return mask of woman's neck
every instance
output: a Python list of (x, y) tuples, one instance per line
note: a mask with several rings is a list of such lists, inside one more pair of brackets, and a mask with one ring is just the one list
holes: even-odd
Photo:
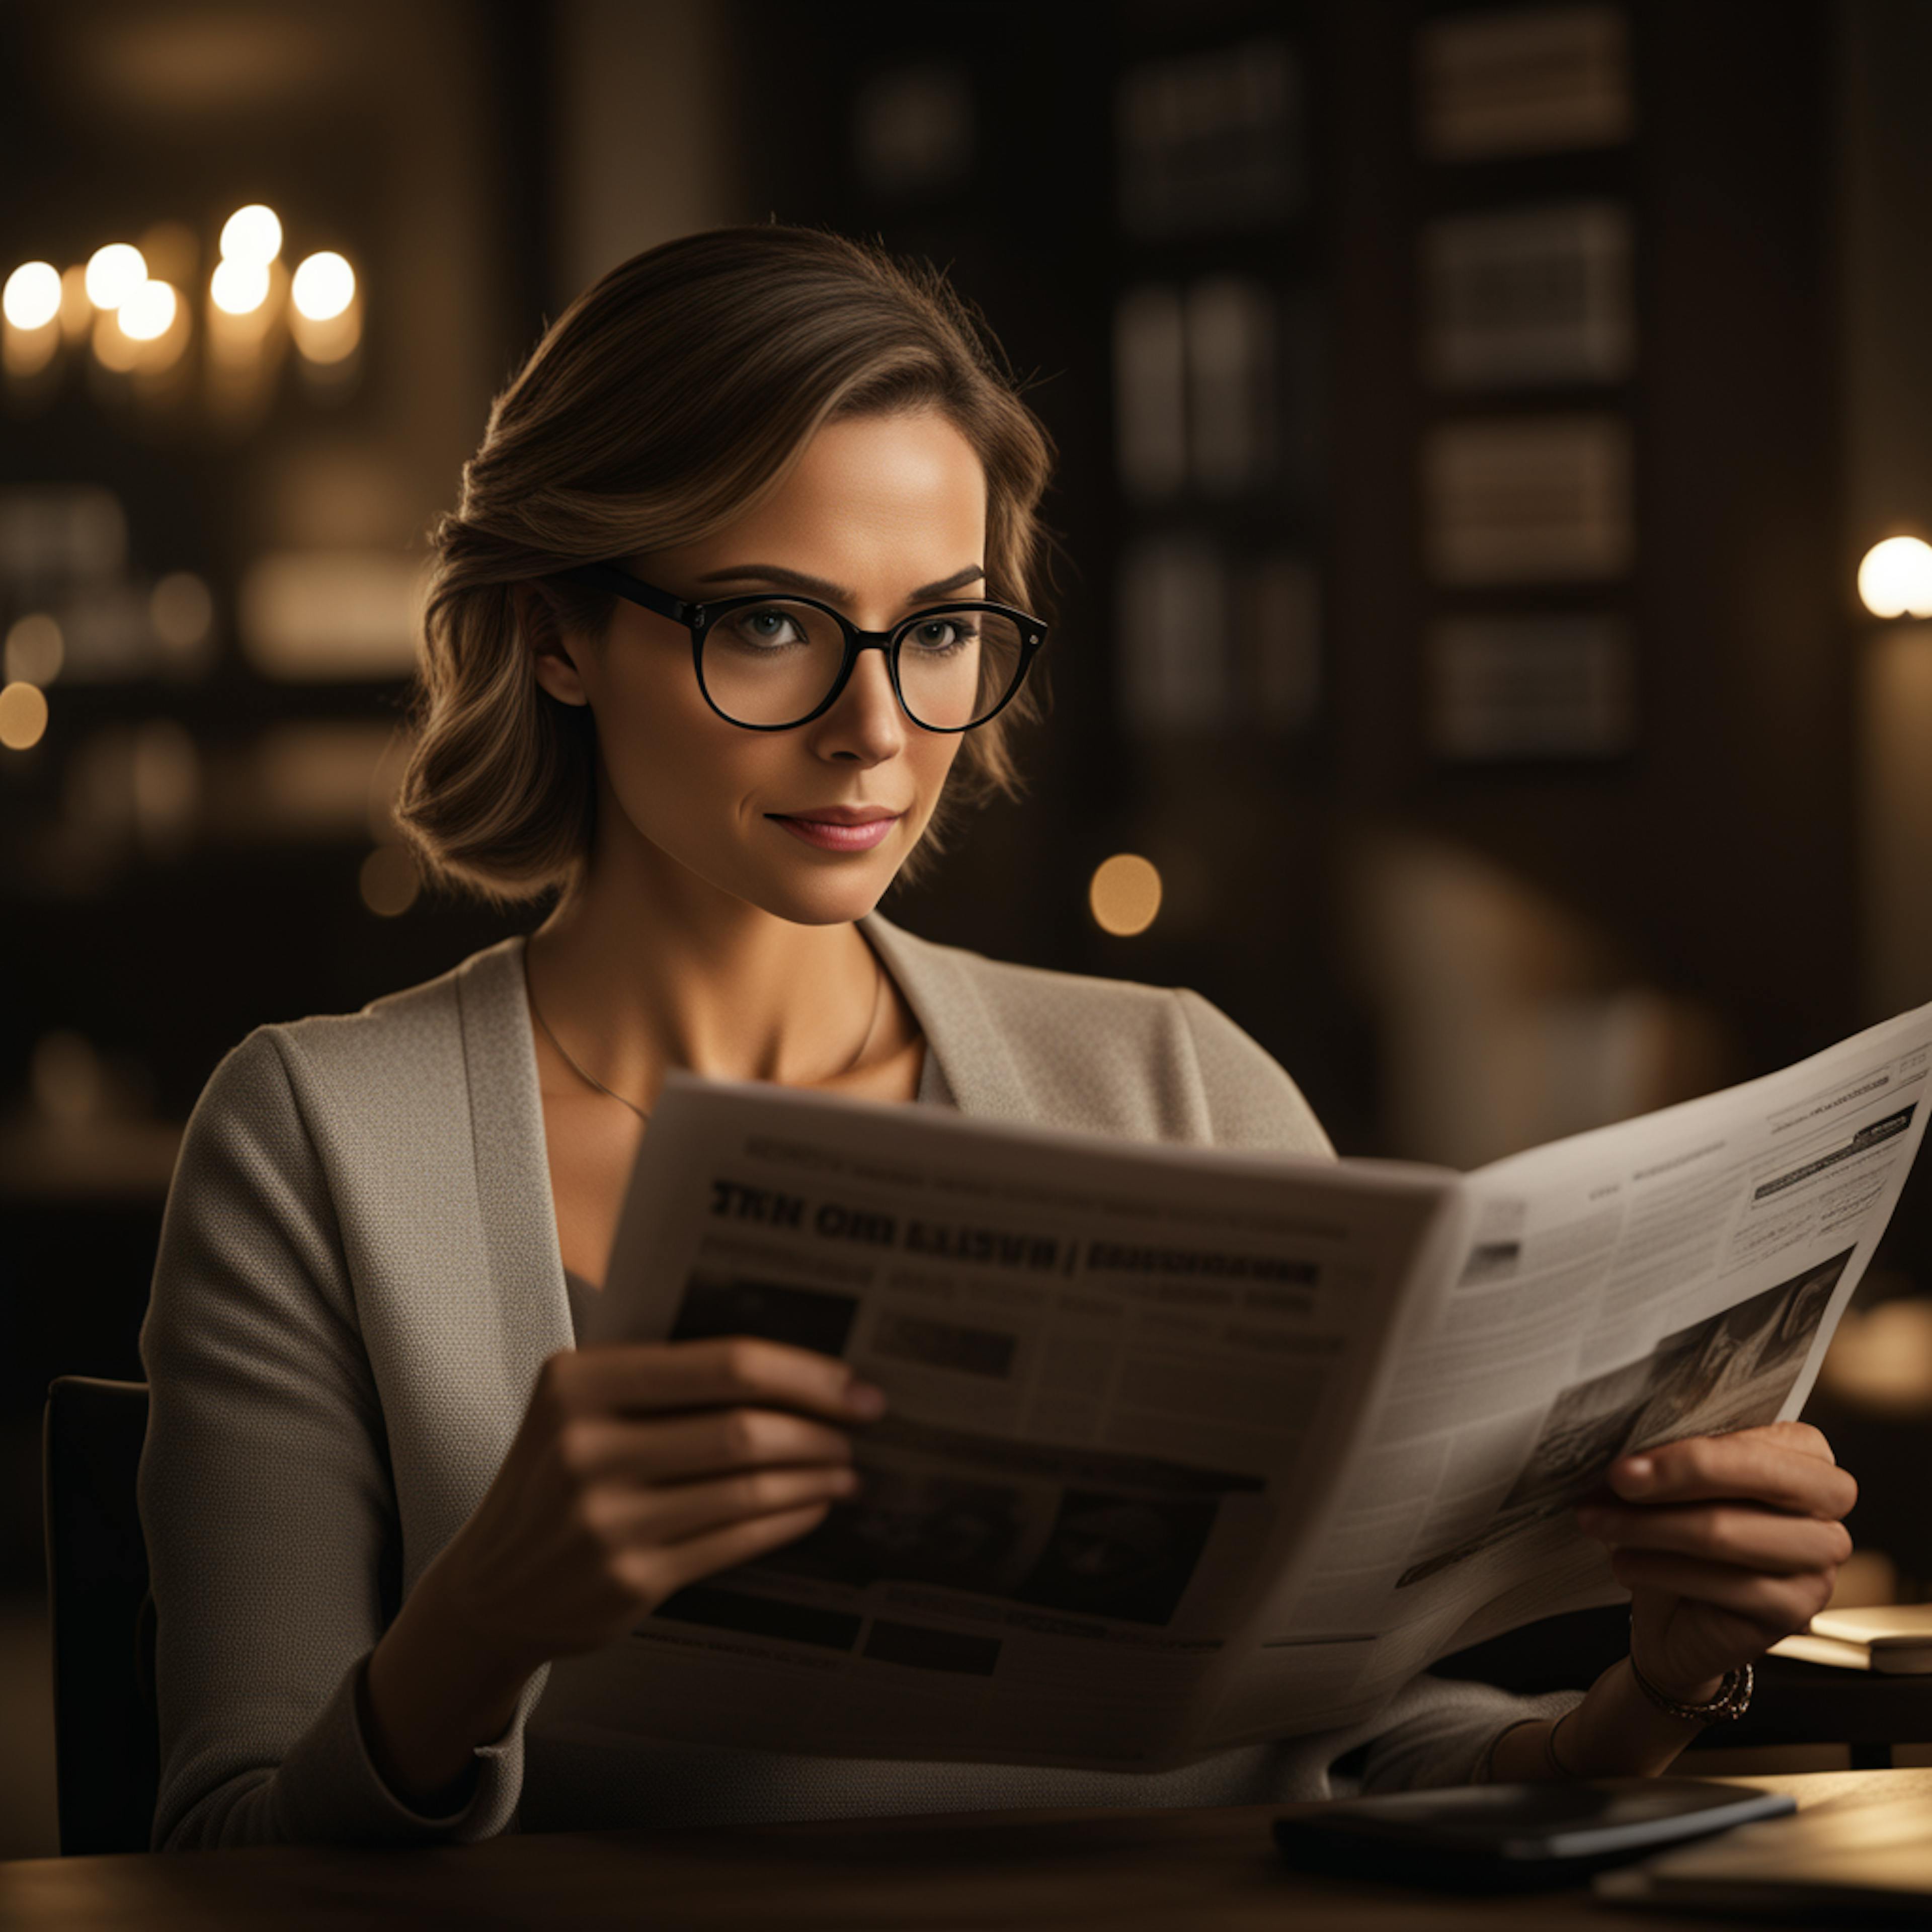
[(526, 954), (526, 979), (543, 1018), (570, 1054), (601, 1082), (648, 1111), (669, 1067), (685, 1066), (709, 1078), (806, 1085), (826, 1083), (849, 1070), (870, 1024), (874, 1046), (884, 1044), (887, 1014), (879, 977), (884, 969), (852, 922), (808, 926), (780, 918), (693, 879), (688, 895), (617, 890), (595, 869), (531, 937)]

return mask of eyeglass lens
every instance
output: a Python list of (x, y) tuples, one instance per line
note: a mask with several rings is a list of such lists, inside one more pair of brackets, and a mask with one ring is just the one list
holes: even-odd
[[(704, 638), (700, 674), (711, 701), (728, 717), (748, 725), (778, 726), (800, 722), (818, 710), (836, 683), (845, 654), (844, 634), (832, 616), (811, 605), (781, 599), (727, 611), (716, 620)], [(935, 612), (916, 621), (899, 636), (897, 650), (898, 682), (907, 711), (917, 723), (933, 729), (961, 729), (998, 710), (1015, 683), (1023, 656), (1019, 628), (1012, 620), (987, 611)]]

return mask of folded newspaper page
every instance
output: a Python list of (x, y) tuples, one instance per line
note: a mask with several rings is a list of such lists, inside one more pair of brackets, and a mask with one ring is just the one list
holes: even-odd
[(1138, 1769), (1166, 1768), (1240, 1743), (1358, 1722), (1437, 1657), (1538, 1618), (1624, 1596), (1570, 1514), (1618, 1455), (1670, 1440), (1794, 1417), (1894, 1204), (1924, 1132), (1932, 1005), (1769, 1077), (1506, 1160), (1475, 1172), (1148, 1144), (674, 1073), (654, 1109), (597, 1305), (579, 1342), (760, 1334), (843, 1358), (887, 1391), (889, 1414), (856, 1434), (863, 1490), (794, 1545), (676, 1594), (619, 1646), (553, 1666), (547, 1722), (788, 1751)]

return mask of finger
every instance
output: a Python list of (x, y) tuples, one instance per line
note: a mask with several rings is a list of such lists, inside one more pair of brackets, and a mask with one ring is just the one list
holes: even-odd
[(1611, 1466), (1607, 1479), (1615, 1495), (1628, 1502), (1679, 1502), (1724, 1498), (1748, 1499), (1795, 1514), (1834, 1520), (1848, 1513), (1857, 1499), (1857, 1484), (1846, 1472), (1755, 1430), (1733, 1435), (1690, 1438), (1620, 1459)]
[(1774, 1422), (1740, 1434), (1760, 1434), (1778, 1444), (1834, 1465), (1837, 1459), (1824, 1432), (1812, 1424), (1800, 1420)]
[(802, 1507), (845, 1500), (856, 1493), (862, 1479), (848, 1466), (757, 1470), (708, 1480), (631, 1492), (626, 1498), (622, 1515), (613, 1517), (611, 1528), (616, 1533), (656, 1544), (676, 1544), (736, 1522), (797, 1510)]
[(679, 1481), (770, 1465), (850, 1463), (853, 1454), (852, 1438), (848, 1432), (783, 1410), (740, 1408), (688, 1412), (678, 1412), (644, 1420), (600, 1412), (573, 1418), (558, 1430), (554, 1454), (568, 1474), (581, 1481), (628, 1478), (641, 1484)]
[[(1768, 1627), (1715, 1604), (1703, 1604), (1696, 1606), (1697, 1629), (1670, 1632), (1667, 1615), (1662, 1624), (1640, 1618), (1634, 1626), (1631, 1652), (1633, 1661), (1646, 1659), (1646, 1674), (1661, 1688), (1665, 1672), (1669, 1671), (1689, 1701), (1688, 1688), (1755, 1659), (1789, 1631), (1782, 1626)], [(1640, 1602), (1658, 1594), (1640, 1589), (1633, 1600)], [(1664, 1594), (1660, 1600), (1676, 1606), (1680, 1600)]]
[(1828, 1463), (1835, 1463), (1835, 1456), (1824, 1433), (1810, 1424), (1797, 1420), (1778, 1421), (1726, 1432), (1725, 1439), (1734, 1442), (1760, 1442), (1810, 1456)]
[(1746, 1618), (1774, 1636), (1803, 1628), (1829, 1599), (1832, 1581), (1822, 1572), (1792, 1576), (1772, 1575), (1669, 1552), (1643, 1550), (1613, 1550), (1609, 1559), (1612, 1573), (1627, 1588), (1658, 1588), (1696, 1602), (1712, 1604)]
[(831, 1504), (822, 1502), (730, 1524), (650, 1552), (645, 1567), (658, 1600), (704, 1577), (748, 1562), (807, 1534), (822, 1522)]
[(1777, 1574), (1814, 1570), (1842, 1563), (1850, 1553), (1852, 1538), (1840, 1522), (1729, 1503), (1712, 1504), (1638, 1506), (1587, 1505), (1576, 1511), (1579, 1525), (1588, 1534), (1614, 1547), (1656, 1549)]
[(596, 1345), (554, 1358), (544, 1366), (562, 1379), (575, 1406), (632, 1413), (755, 1402), (790, 1408), (843, 1422), (877, 1419), (884, 1407), (883, 1395), (837, 1358), (761, 1338), (740, 1336), (668, 1343)]

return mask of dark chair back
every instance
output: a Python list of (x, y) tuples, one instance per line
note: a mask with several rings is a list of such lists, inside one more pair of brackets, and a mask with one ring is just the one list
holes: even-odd
[(158, 1783), (158, 1737), (153, 1693), (154, 1623), (146, 1550), (136, 1506), (136, 1480), (148, 1417), (147, 1385), (68, 1376), (50, 1384), (44, 1424), (44, 1490), (53, 1667), (59, 1848), (64, 1856), (148, 1850)]

